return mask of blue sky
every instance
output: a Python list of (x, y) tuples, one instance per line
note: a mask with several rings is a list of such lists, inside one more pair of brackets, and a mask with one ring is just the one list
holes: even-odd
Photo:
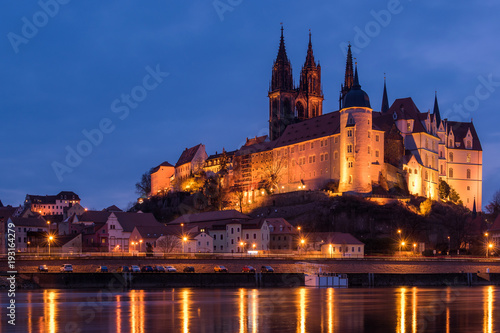
[[(472, 118), (481, 139), (484, 153), (483, 206), (500, 187), (500, 136), (498, 107), (500, 100), (500, 44), (498, 40), (500, 4), (494, 1), (468, 2), (430, 1), (259, 1), (237, 0), (205, 1), (88, 1), (48, 0), (24, 2), (9, 0), (2, 2), (0, 14), (0, 97), (0, 199), (5, 204), (20, 205), (26, 194), (55, 194), (62, 190), (71, 190), (79, 194), (85, 207), (100, 209), (115, 204), (123, 208), (136, 199), (134, 185), (144, 172), (164, 161), (175, 163), (184, 148), (204, 142), (208, 153), (239, 148), (246, 138), (267, 133), (268, 104), (267, 93), (272, 64), (277, 54), (280, 31), (280, 22), (284, 22), (286, 46), (296, 81), (306, 55), (309, 28), (312, 32), (315, 56), (322, 66), (322, 78), (325, 97), (324, 112), (338, 110), (338, 91), (343, 78), (345, 59), (341, 45), (349, 40), (356, 49), (361, 84), (370, 97), (373, 109), (380, 109), (384, 73), (386, 73), (390, 104), (397, 98), (412, 97), (421, 111), (432, 109), (434, 93), (437, 89), (441, 112), (451, 120), (468, 121)], [(93, 136), (95, 144), (85, 146), (83, 130), (93, 134), (101, 125), (109, 133)], [(80, 160), (66, 161), (68, 148), (86, 153)], [(121, 98), (134, 93), (140, 102), (127, 105)], [(144, 79), (152, 71), (162, 72), (157, 81)], [(464, 105), (463, 112), (454, 111), (454, 105)], [(477, 88), (480, 84), (482, 93), (478, 99)]]

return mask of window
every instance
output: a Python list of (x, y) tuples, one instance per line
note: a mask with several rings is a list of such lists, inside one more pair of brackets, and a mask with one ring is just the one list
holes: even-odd
[(256, 239), (256, 234), (254, 232), (253, 236), (253, 239)]
[(375, 137), (375, 141), (378, 142), (379, 142), (380, 139), (378, 133)]
[(347, 147), (347, 153), (352, 153), (353, 151), (353, 146), (350, 144), (348, 144)]
[(449, 177), (453, 177), (453, 168), (449, 168)]
[(471, 169), (467, 169), (467, 179), (470, 179), (471, 177)]
[(231, 244), (234, 244), (234, 239), (231, 239)]
[(351, 129), (350, 128), (347, 132), (347, 137), (352, 137), (353, 135), (353, 130)]
[(335, 137), (334, 142), (334, 143), (338, 143), (338, 137), (339, 136)]
[(231, 234), (234, 234), (234, 228), (232, 226), (231, 230)]
[(353, 177), (351, 174), (349, 177), (349, 184), (352, 184), (353, 182)]
[(370, 132), (368, 130), (367, 135), (368, 133), (368, 138), (372, 137), (371, 136)]
[(375, 153), (375, 157), (378, 158), (379, 156), (379, 150), (376, 150)]
[(313, 149), (314, 147), (314, 142), (311, 142), (310, 144), (310, 148)]
[(325, 161), (328, 160), (328, 153), (325, 153), (324, 155), (324, 159)]
[(371, 148), (372, 147), (368, 146), (368, 154), (371, 154)]
[(410, 169), (408, 170), (409, 174), (412, 174), (412, 169)]
[(470, 186), (467, 186), (467, 191), (470, 191)]
[(223, 234), (221, 234), (220, 237), (221, 240), (223, 240)]
[(449, 161), (452, 162), (453, 162), (453, 152), (450, 152), (449, 155)]
[(315, 163), (315, 155), (311, 156), (309, 156), (309, 163)]
[(324, 160), (324, 155), (322, 154), (320, 154), (320, 162), (323, 162)]
[(334, 159), (338, 159), (338, 153), (336, 150), (334, 153)]
[(353, 162), (351, 161), (349, 162), (348, 163), (348, 168), (353, 168)]
[(466, 143), (466, 147), (467, 149), (471, 149), (472, 147), (471, 141), (469, 140), (467, 140)]
[(246, 234), (246, 239), (249, 239), (249, 234)]
[(407, 132), (411, 132), (411, 123), (409, 120), (407, 123)]
[(467, 155), (467, 163), (471, 163), (471, 155), (469, 152)]

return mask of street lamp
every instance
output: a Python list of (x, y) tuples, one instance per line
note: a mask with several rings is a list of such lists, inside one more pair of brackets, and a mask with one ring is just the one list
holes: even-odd
[(417, 244), (415, 243), (413, 243), (413, 250), (414, 254), (416, 254), (416, 250)]
[(486, 258), (489, 258), (489, 253), (492, 249), (493, 248), (493, 244), (492, 243), (488, 243), (487, 245), (486, 252)]
[(143, 240), (141, 238), (139, 241), (140, 245), (139, 243), (140, 247), (139, 245), (139, 252), (141, 252), (142, 248), (142, 244)]
[(450, 236), (447, 237), (448, 241), (448, 246), (449, 244), (448, 249), (448, 256), (451, 252), (451, 241)]
[(53, 236), (49, 236), (48, 238), (49, 252), (49, 257), (50, 259), (51, 247), (50, 249), (51, 243), (52, 239), (53, 241)]
[(183, 239), (183, 244), (182, 251), (184, 254), (185, 250), (184, 248), (185, 246), (185, 242), (187, 241), (187, 237), (183, 237), (182, 241)]

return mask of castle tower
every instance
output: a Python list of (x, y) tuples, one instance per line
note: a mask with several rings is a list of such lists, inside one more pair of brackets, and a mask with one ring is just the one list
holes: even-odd
[(321, 85), (321, 66), (315, 62), (312, 46), (311, 36), (311, 32), (309, 32), (309, 41), (306, 59), (301, 71), (299, 88), (296, 103), (297, 117), (299, 121), (322, 115), (323, 102), (324, 98)]
[(340, 95), (339, 100), (339, 110), (343, 108), (342, 102), (347, 93), (350, 91), (353, 85), (353, 79), (354, 81), (353, 72), (353, 59), (351, 50), (351, 46), (349, 43), (348, 48), (347, 57), (346, 61), (345, 78), (344, 83), (341, 87)]
[(283, 25), (281, 28), (281, 36), (279, 49), (277, 57), (273, 64), (272, 77), (268, 96), (269, 98), (269, 106), (270, 110), (269, 117), (269, 136), (271, 140), (275, 140), (282, 135), (286, 127), (294, 121), (294, 108), (296, 91), (294, 90), (294, 86), (291, 65), (286, 53), (283, 31)]
[(371, 153), (372, 139), (370, 134), (372, 129), (372, 111), (368, 95), (361, 88), (358, 77), (357, 65), (351, 89), (347, 92), (342, 101), (343, 108), (340, 111), (340, 175), (339, 192), (368, 193), (372, 191), (371, 168)]

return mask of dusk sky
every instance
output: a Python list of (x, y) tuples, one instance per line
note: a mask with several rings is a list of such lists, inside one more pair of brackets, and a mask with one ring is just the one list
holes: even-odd
[[(0, 91), (0, 200), (5, 204), (20, 205), (27, 194), (56, 194), (62, 190), (78, 193), (84, 207), (99, 210), (114, 204), (124, 209), (137, 198), (134, 185), (143, 173), (165, 161), (175, 164), (184, 148), (203, 143), (209, 155), (217, 151), (238, 149), (248, 138), (268, 133), (268, 91), (272, 65), (278, 51), (281, 21), (284, 25), (286, 47), (296, 82), (306, 56), (309, 28), (311, 32), (315, 58), (321, 63), (325, 113), (337, 110), (340, 85), (343, 81), (345, 65), (344, 43), (351, 42), (358, 65), (360, 84), (369, 95), (374, 111), (380, 110), (385, 72), (390, 105), (397, 98), (412, 97), (421, 112), (432, 109), (436, 90), (442, 117), (458, 121), (473, 121), (483, 147), (483, 207), (490, 201), (494, 192), (500, 189), (500, 45), (498, 37), (500, 5), (498, 1), (344, 1), (259, 1), (237, 0), (205, 1), (79, 1), (59, 0), (21, 1), (3, 0), (0, 22)], [(68, 150), (85, 153), (75, 157), (67, 158)]]

